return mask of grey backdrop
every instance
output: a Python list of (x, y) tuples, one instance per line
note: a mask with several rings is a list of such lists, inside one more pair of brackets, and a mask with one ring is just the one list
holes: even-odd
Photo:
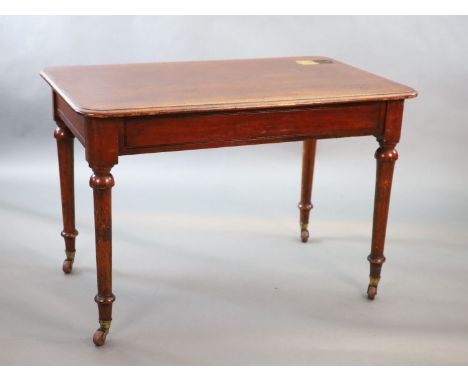
[[(0, 17), (0, 295), (0, 364), (468, 364), (468, 257), (468, 208), (466, 163), (468, 78), (467, 53), (468, 17), (169, 17)], [(60, 269), (63, 256), (58, 178), (51, 112), (51, 91), (37, 73), (48, 65), (89, 64), (306, 55), (326, 55), (414, 87), (420, 97), (407, 101), (392, 198), (385, 263), (379, 296), (370, 304), (364, 297), (367, 281), (375, 165), (373, 155), (378, 144), (371, 138), (319, 141), (311, 220), (311, 241), (305, 246), (298, 241), (297, 204), (299, 194), (301, 145), (294, 143), (123, 157), (113, 171), (117, 183), (114, 189), (114, 321), (106, 348), (95, 349), (89, 339), (97, 325), (91, 189), (87, 185), (89, 173), (80, 144), (76, 144), (77, 259), (73, 276), (64, 276)]]

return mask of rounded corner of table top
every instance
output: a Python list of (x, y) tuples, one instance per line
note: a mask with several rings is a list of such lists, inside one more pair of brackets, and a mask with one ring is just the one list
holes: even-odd
[(419, 96), (419, 95), (418, 91), (412, 88), (407, 88), (409, 89), (406, 97), (408, 99), (415, 98)]

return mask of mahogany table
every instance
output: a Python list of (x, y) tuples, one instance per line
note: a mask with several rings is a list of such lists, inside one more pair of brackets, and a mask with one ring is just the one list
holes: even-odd
[(374, 299), (384, 260), (384, 245), (394, 164), (398, 157), (395, 145), (399, 143), (404, 100), (418, 95), (413, 89), (325, 57), (281, 58), (196, 62), (155, 63), (116, 65), (50, 67), (40, 73), (53, 89), (53, 113), (57, 127), (54, 134), (57, 141), (62, 207), (66, 259), (63, 265), (63, 272), (71, 273), (75, 255), (75, 239), (78, 233), (75, 227), (74, 206), (74, 177), (73, 138), (77, 138), (85, 148), (86, 158), (93, 172), (89, 185), (93, 188), (98, 293), (94, 299), (98, 305), (100, 326), (92, 338), (96, 346), (103, 346), (110, 327), (112, 306), (116, 296), (112, 293), (111, 244), (111, 188), (115, 185), (111, 170), (121, 155), (294, 141), (303, 141), (301, 200), (299, 204), (301, 239), (306, 242), (309, 236), (308, 228), (316, 143), (317, 139), (374, 135), (380, 145), (376, 152), (377, 168), (371, 251), (368, 257), (370, 264), (370, 280), (367, 292), (369, 299)]

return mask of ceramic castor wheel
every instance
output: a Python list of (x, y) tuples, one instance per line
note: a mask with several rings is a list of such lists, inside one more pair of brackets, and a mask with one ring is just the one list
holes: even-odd
[(62, 268), (64, 273), (67, 274), (71, 273), (73, 265), (73, 261), (69, 260), (65, 260), (63, 263), (63, 267)]
[(105, 343), (106, 337), (108, 332), (107, 331), (102, 329), (98, 329), (94, 334), (93, 339), (94, 344), (99, 347), (99, 346), (103, 346)]
[(368, 298), (370, 300), (374, 300), (375, 297), (377, 293), (377, 287), (369, 285), (367, 292)]
[(301, 238), (302, 242), (306, 243), (308, 241), (309, 235), (309, 231), (307, 230), (302, 230), (301, 233)]

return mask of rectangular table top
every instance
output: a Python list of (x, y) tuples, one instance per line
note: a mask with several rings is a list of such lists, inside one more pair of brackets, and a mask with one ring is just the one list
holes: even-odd
[(77, 113), (94, 117), (123, 117), (201, 111), (220, 111), (245, 110), (355, 102), (392, 100), (416, 97), (416, 91), (408, 87), (342, 63), (330, 58), (329, 57), (300, 57), (184, 62), (52, 67), (42, 70), (41, 75), (52, 87)]

